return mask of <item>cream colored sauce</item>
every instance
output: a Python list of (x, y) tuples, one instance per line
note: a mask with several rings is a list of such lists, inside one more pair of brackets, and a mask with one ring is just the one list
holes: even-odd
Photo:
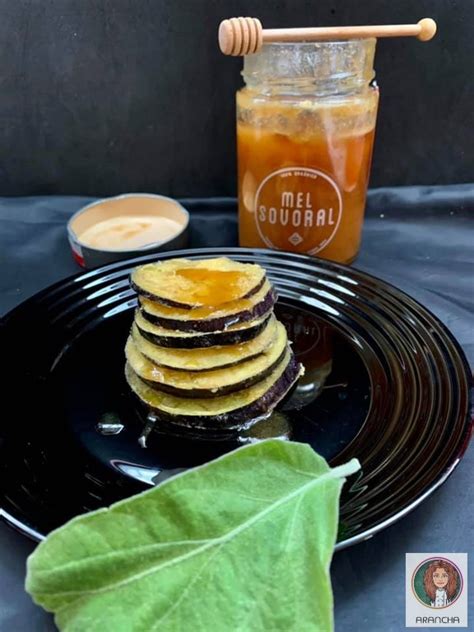
[(119, 250), (126, 250), (137, 249), (153, 243), (166, 241), (177, 235), (182, 229), (181, 223), (165, 217), (148, 215), (141, 216), (116, 216), (99, 222), (86, 229), (79, 237), (80, 241), (85, 245), (96, 249)]

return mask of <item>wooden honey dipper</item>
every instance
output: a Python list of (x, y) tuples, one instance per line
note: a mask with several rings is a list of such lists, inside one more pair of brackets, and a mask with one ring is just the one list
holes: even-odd
[(422, 41), (427, 41), (433, 38), (437, 29), (436, 22), (430, 18), (421, 19), (417, 24), (349, 26), (272, 29), (263, 29), (261, 22), (257, 18), (245, 17), (225, 19), (220, 23), (218, 35), (220, 49), (225, 55), (240, 56), (258, 52), (264, 43), (271, 42), (294, 42), (355, 39), (378, 37), (390, 37), (413, 36)]

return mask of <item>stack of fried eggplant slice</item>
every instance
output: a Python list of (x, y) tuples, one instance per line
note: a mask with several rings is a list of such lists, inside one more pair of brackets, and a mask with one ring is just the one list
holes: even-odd
[(132, 272), (131, 285), (139, 295), (139, 304), (125, 350), (127, 362), (125, 372), (129, 386), (148, 411), (154, 415), (162, 429), (181, 434), (187, 430), (196, 433), (237, 432), (266, 417), (282, 400), (303, 372), (303, 367), (296, 361), (289, 345), (285, 328), (276, 318), (273, 312), (276, 294), (263, 269), (256, 264), (245, 264), (225, 258), (201, 260), (173, 259), (138, 267)]

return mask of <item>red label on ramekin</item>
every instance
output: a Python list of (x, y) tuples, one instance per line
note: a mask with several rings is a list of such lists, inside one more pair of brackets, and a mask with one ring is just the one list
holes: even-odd
[(74, 259), (81, 267), (85, 267), (85, 263), (80, 244), (76, 241), (73, 235), (69, 232), (69, 241)]
[(85, 267), (85, 262), (83, 257), (73, 250), (72, 251), (73, 257), (76, 262), (82, 267)]

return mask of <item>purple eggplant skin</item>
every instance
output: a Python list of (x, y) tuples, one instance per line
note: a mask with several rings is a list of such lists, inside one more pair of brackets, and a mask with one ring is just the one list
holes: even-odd
[(203, 333), (221, 331), (232, 325), (242, 322), (246, 322), (257, 319), (267, 313), (274, 305), (277, 299), (277, 294), (272, 287), (261, 301), (251, 308), (231, 315), (199, 320), (182, 320), (158, 317), (158, 316), (150, 314), (142, 307), (141, 312), (145, 319), (154, 324), (159, 325), (167, 329), (178, 330), (186, 332), (199, 332)]
[[(262, 322), (254, 326), (245, 329), (232, 331), (225, 331), (214, 333), (209, 333), (209, 335), (201, 335), (194, 338), (182, 338), (175, 336), (162, 336), (151, 333), (143, 329), (136, 323), (139, 331), (143, 338), (156, 345), (168, 348), (182, 349), (205, 348), (216, 346), (224, 346), (244, 343), (254, 339), (262, 332), (268, 323), (271, 314), (269, 314)], [(146, 317), (141, 309), (142, 317)]]
[[(175, 301), (161, 297), (143, 289), (133, 281), (131, 274), (129, 280), (132, 289), (140, 296), (166, 306), (171, 307), (190, 310), (196, 307), (196, 305), (192, 305)], [(266, 276), (265, 274), (260, 282), (246, 294), (238, 299), (238, 300), (251, 298), (255, 294), (262, 288), (266, 280)]]
[[(145, 406), (147, 412), (155, 416), (158, 424), (162, 422), (181, 428), (184, 433), (188, 428), (190, 432), (227, 430), (228, 431), (241, 431), (252, 426), (256, 422), (269, 415), (283, 399), (298, 379), (301, 374), (302, 367), (292, 355), (285, 370), (278, 380), (257, 400), (245, 406), (218, 415), (206, 416), (173, 415), (156, 409)], [(143, 406), (143, 402), (135, 394), (134, 396)]]
[(184, 389), (171, 386), (169, 384), (157, 382), (151, 380), (139, 378), (154, 390), (168, 393), (176, 396), (193, 399), (217, 397), (247, 388), (264, 379), (281, 363), (287, 351), (286, 347), (275, 362), (264, 370), (257, 374), (239, 382), (215, 390), (207, 389)]

